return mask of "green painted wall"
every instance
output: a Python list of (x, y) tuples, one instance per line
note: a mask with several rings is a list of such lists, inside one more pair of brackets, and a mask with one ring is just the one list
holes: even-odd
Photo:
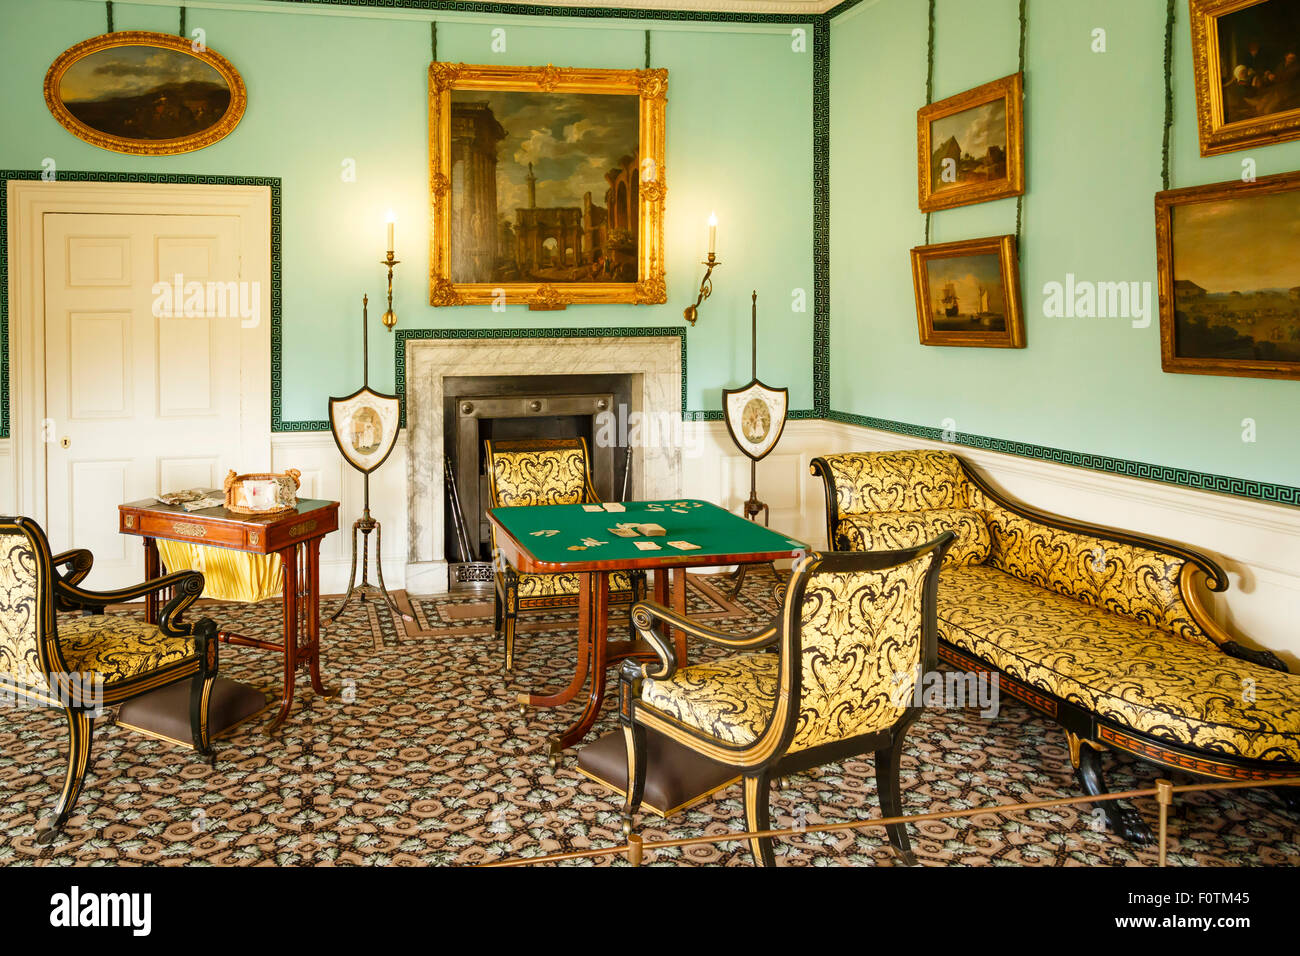
[[(908, 249), (923, 242), (924, 218), (916, 206), (916, 111), (925, 101), (927, 0), (877, 0), (852, 9), (831, 23), (831, 408), (936, 429), (949, 417), (961, 432), (1289, 485), (1300, 484), (1300, 382), (1167, 374), (1160, 370), (1158, 313), (1148, 328), (1134, 329), (1128, 319), (1045, 318), (1042, 287), (1069, 274), (1095, 281), (1156, 280), (1153, 197), (1160, 188), (1165, 4), (1154, 0), (1090, 0), (1086, 3), (1029, 0), (1026, 78), (1027, 181), (1021, 266), (1028, 349), (1012, 350), (921, 347), (918, 343)], [(934, 98), (940, 99), (1017, 70), (1017, 0), (937, 0)], [(1300, 169), (1300, 141), (1203, 160), (1199, 155), (1187, 6), (1179, 0), (1175, 30), (1172, 186), (1190, 186), (1239, 178), (1245, 156), (1256, 159), (1258, 176)], [(1015, 232), (1015, 200), (1004, 200), (933, 214), (932, 242)], [(1091, 53), (1092, 30), (1107, 30), (1108, 53)], [(1257, 422), (1257, 442), (1242, 442), (1242, 419)]]
[[(126, 156), (88, 146), (64, 130), (46, 110), (41, 92), (45, 71), (63, 49), (105, 30), (105, 4), (80, 0), (0, 0), (0, 80), (6, 92), (0, 168), (37, 169), (51, 156), (61, 169), (280, 177), (283, 190), (283, 417), (287, 422), (325, 419), (330, 394), (347, 394), (360, 383), (359, 309), (363, 291), (375, 302), (384, 294), (384, 212), (391, 207), (398, 213), (395, 306), (402, 328), (449, 328), (677, 326), (698, 289), (710, 210), (720, 218), (715, 292), (688, 336), (688, 407), (719, 409), (719, 388), (749, 381), (749, 292), (758, 287), (764, 323), (759, 372), (766, 381), (790, 385), (792, 408), (812, 407), (812, 52), (793, 52), (789, 26), (629, 23), (335, 9), (321, 16), (294, 9), (270, 12), (189, 8), (187, 26), (206, 29), (208, 43), (242, 71), (249, 93), (249, 108), (237, 129), (223, 141), (196, 153), (160, 158)], [(666, 224), (668, 303), (662, 306), (582, 306), (555, 313), (531, 313), (521, 305), (496, 314), (487, 306), (437, 310), (428, 305), (428, 223), (427, 68), (430, 58), (429, 19), (438, 18), (438, 57), (463, 62), (627, 68), (644, 66), (644, 25), (652, 28), (652, 65), (669, 69)], [(176, 32), (178, 7), (114, 3), (115, 28)], [(371, 335), (372, 386), (392, 388), (393, 348), (375, 317)], [(506, 27), (507, 52), (492, 54), (490, 30)], [(807, 313), (792, 313), (792, 289), (808, 290)], [(357, 182), (342, 182), (343, 159), (356, 160)]]

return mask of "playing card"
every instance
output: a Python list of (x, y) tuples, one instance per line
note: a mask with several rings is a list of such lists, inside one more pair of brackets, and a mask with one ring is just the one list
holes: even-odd
[(625, 512), (626, 508), (623, 504), (615, 502), (605, 502), (602, 506), (605, 511), (612, 513)]
[(586, 504), (582, 506), (584, 511), (589, 512), (601, 512), (605, 509), (599, 504)]
[(697, 550), (702, 546), (683, 540), (667, 542), (670, 546), (682, 551)]
[(660, 545), (653, 542), (645, 541), (635, 541), (634, 543), (637, 548), (644, 551), (649, 550), (661, 550)]

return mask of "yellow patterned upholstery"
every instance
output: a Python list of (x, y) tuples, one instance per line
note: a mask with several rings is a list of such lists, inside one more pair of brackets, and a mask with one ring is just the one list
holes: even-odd
[[(551, 574), (519, 574), (519, 594), (521, 598), (575, 595), (579, 594), (579, 582), (577, 574), (563, 573)], [(632, 591), (632, 584), (626, 571), (612, 572), (609, 578), (609, 590), (613, 592)]]
[(1179, 579), (1185, 559), (1179, 556), (1078, 533), (1060, 530), (1013, 513), (975, 488), (971, 489), (972, 506), (984, 511), (992, 541), (988, 564), (1021, 580), (1045, 587), (1068, 597), (1122, 614), (1210, 648), (1217, 646), (1196, 623), (1180, 594)]
[(122, 616), (100, 614), (68, 618), (59, 623), (59, 642), (65, 662), (71, 672), (101, 675), (106, 684), (156, 670), (195, 656), (193, 638), (167, 636), (156, 626)]
[(1300, 762), (1300, 677), (1244, 663), (1200, 642), (1186, 640), (1157, 625), (1112, 612), (1013, 577), (993, 567), (945, 568), (940, 579), (938, 616), (941, 637), (1022, 681), (1134, 730), (1177, 743), (1232, 756)]
[[(495, 445), (490, 446), (490, 464), (492, 475), (493, 506), (521, 506), (586, 503), (595, 500), (589, 481), (585, 443), (577, 442), (557, 447), (541, 447), (525, 450), (507, 450)], [(575, 574), (557, 573), (553, 574), (519, 574), (518, 594), (521, 599), (578, 595), (580, 582)], [(625, 571), (610, 575), (609, 588), (613, 592), (630, 592), (633, 584)], [(495, 527), (492, 532), (495, 545)]]
[(946, 531), (952, 531), (957, 536), (945, 556), (944, 566), (961, 566), (984, 563), (990, 553), (990, 535), (983, 514), (977, 510), (944, 508), (919, 511), (891, 511), (842, 517), (837, 526), (834, 549), (852, 551), (893, 550), (916, 547), (934, 539)]
[[(922, 651), (922, 603), (924, 578), (932, 559), (928, 556), (883, 571), (817, 572), (809, 577), (800, 614), (801, 683), (795, 731), (789, 753), (889, 728), (902, 716), (912, 699), (899, 688), (911, 689)], [(751, 744), (762, 734), (775, 705), (779, 687), (778, 658), (770, 654), (745, 654), (680, 669), (669, 680), (644, 679), (641, 700), (679, 721), (730, 744)]]
[(587, 463), (583, 447), (577, 446), (524, 451), (492, 450), (491, 461), (495, 506), (516, 506), (582, 503), (587, 500)]
[[(1179, 578), (1186, 559), (1178, 555), (1061, 530), (1010, 511), (966, 478), (956, 456), (944, 451), (914, 450), (826, 456), (836, 487), (839, 515), (834, 546), (851, 550), (896, 547), (920, 543), (912, 539), (931, 530), (954, 530), (958, 536), (945, 561), (946, 566), (973, 564), (982, 547), (974, 522), (955, 518), (957, 508), (982, 515), (989, 541), (984, 562), (1021, 580), (1043, 586), (1087, 604), (1112, 610), (1208, 647), (1218, 646), (1200, 627), (1180, 594)], [(909, 520), (893, 513), (902, 511), (917, 515)]]
[(967, 483), (956, 458), (947, 452), (919, 451), (856, 453), (828, 456), (824, 459), (831, 467), (840, 515), (865, 514), (880, 511), (913, 511), (967, 507)]
[(848, 573), (817, 572), (811, 576), (805, 590), (800, 629), (802, 652), (800, 707), (791, 752), (884, 729), (894, 724), (912, 700), (898, 688), (909, 688), (916, 677), (921, 654), (923, 582), (933, 560), (928, 556), (885, 570)]
[(7, 677), (19, 684), (43, 684), (39, 657), (37, 623), (37, 565), (36, 556), (27, 539), (20, 535), (7, 534), (0, 537), (0, 646), (0, 676)]
[(742, 745), (752, 743), (764, 731), (772, 712), (778, 689), (778, 658), (774, 655), (755, 652), (685, 667), (666, 680), (643, 680), (641, 699), (674, 719), (728, 743)]

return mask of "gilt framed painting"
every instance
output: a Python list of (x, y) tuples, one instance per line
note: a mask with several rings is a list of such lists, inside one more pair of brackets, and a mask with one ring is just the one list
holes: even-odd
[(1300, 5), (1293, 0), (1189, 0), (1200, 149), (1205, 156), (1300, 139)]
[(1260, 178), (1252, 183), (1237, 181), (1159, 192), (1155, 201), (1162, 368), (1167, 372), (1300, 380), (1300, 200), (1300, 172)]
[(1023, 78), (1019, 72), (920, 108), (917, 115), (919, 207), (928, 212), (1023, 194), (1025, 190), (1023, 109)]
[(151, 32), (121, 31), (95, 37), (69, 48), (54, 61), (45, 78), (44, 93), (47, 106), (58, 122), (80, 139), (104, 149), (138, 155), (170, 155), (202, 149), (226, 137), (240, 121), (247, 104), (246, 88), (238, 71), (219, 53), (182, 37)]
[(429, 70), (429, 121), (432, 218), (430, 304), (436, 306), (527, 303), (532, 309), (559, 309), (582, 303), (665, 303), (664, 248), (666, 69), (627, 70), (477, 66), (434, 61)]
[(1024, 348), (1025, 336), (1020, 294), (1015, 236), (1005, 235), (916, 247), (911, 252), (920, 344), (924, 345), (1005, 348)]

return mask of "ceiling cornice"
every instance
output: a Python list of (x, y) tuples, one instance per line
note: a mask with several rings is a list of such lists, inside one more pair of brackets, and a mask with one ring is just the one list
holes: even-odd
[[(674, 11), (764, 15), (793, 15), (813, 17), (822, 14), (840, 4), (841, 0), (685, 0), (577, 0), (532, 0), (518, 5), (546, 8), (552, 7), (603, 8), (614, 7), (637, 10)], [(467, 0), (471, 3), (495, 3), (501, 0)]]

